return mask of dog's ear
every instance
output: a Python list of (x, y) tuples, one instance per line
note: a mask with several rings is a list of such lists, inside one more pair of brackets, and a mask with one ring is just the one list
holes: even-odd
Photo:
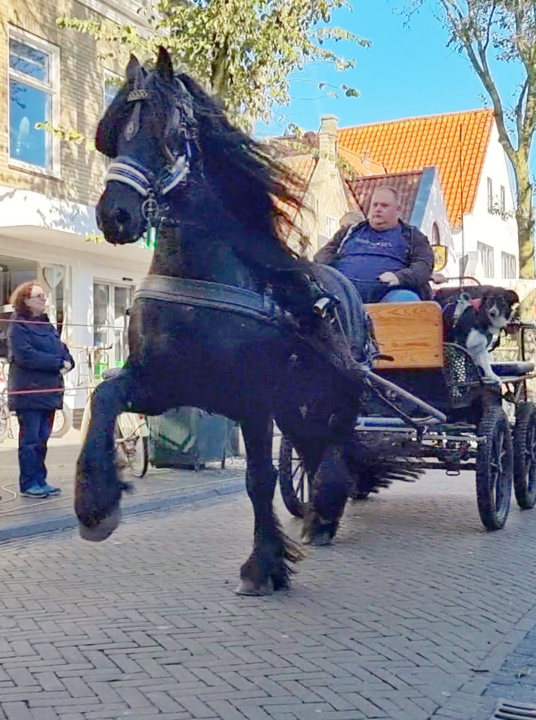
[(505, 297), (508, 303), (513, 306), (514, 305), (519, 303), (520, 301), (518, 294), (515, 291), (511, 290), (507, 290), (505, 293)]

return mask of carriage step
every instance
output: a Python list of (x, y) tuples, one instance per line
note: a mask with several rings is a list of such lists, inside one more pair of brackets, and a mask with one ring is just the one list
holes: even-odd
[(382, 427), (386, 428), (401, 427), (407, 427), (402, 418), (380, 417), (358, 416), (355, 421), (355, 428), (357, 429), (367, 427)]

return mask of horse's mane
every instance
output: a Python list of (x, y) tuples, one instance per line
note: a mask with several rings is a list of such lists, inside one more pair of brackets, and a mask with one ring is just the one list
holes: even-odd
[(286, 245), (285, 240), (292, 231), (304, 241), (303, 235), (292, 218), (304, 208), (302, 200), (304, 193), (303, 182), (273, 156), (269, 148), (254, 140), (229, 122), (221, 105), (216, 99), (211, 97), (188, 75), (180, 73), (179, 78), (193, 98), (193, 110), (198, 129), (197, 140), (202, 154), (205, 173), (218, 184), (218, 192), (223, 201), (248, 230), (271, 237), (280, 244)]

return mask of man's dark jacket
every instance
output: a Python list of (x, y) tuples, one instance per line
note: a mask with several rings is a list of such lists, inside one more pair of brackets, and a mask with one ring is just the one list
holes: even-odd
[[(394, 273), (398, 277), (400, 287), (411, 289), (418, 293), (422, 300), (427, 300), (431, 298), (430, 282), (434, 264), (434, 256), (427, 237), (418, 229), (399, 220), (402, 230), (402, 235), (407, 239), (409, 248), (408, 261), (408, 266)], [(331, 265), (335, 259), (340, 253), (345, 243), (352, 234), (369, 225), (368, 220), (340, 229), (328, 243), (317, 252), (314, 258), (316, 262)]]
[(59, 392), (35, 392), (9, 395), (9, 409), (13, 411), (32, 410), (56, 410), (62, 408), (64, 383), (61, 371), (64, 361), (69, 361), (74, 368), (74, 361), (65, 345), (61, 340), (55, 327), (49, 322), (46, 314), (32, 319), (14, 313), (11, 319), (20, 322), (10, 322), (7, 334), (9, 353), (8, 357), (10, 364), (8, 380), (8, 391), (45, 390), (57, 388)]

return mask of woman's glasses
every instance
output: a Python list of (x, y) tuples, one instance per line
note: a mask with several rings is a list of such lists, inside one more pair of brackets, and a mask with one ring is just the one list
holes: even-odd
[(39, 299), (43, 300), (46, 299), (46, 295), (42, 293), (34, 295), (30, 295), (30, 299)]

